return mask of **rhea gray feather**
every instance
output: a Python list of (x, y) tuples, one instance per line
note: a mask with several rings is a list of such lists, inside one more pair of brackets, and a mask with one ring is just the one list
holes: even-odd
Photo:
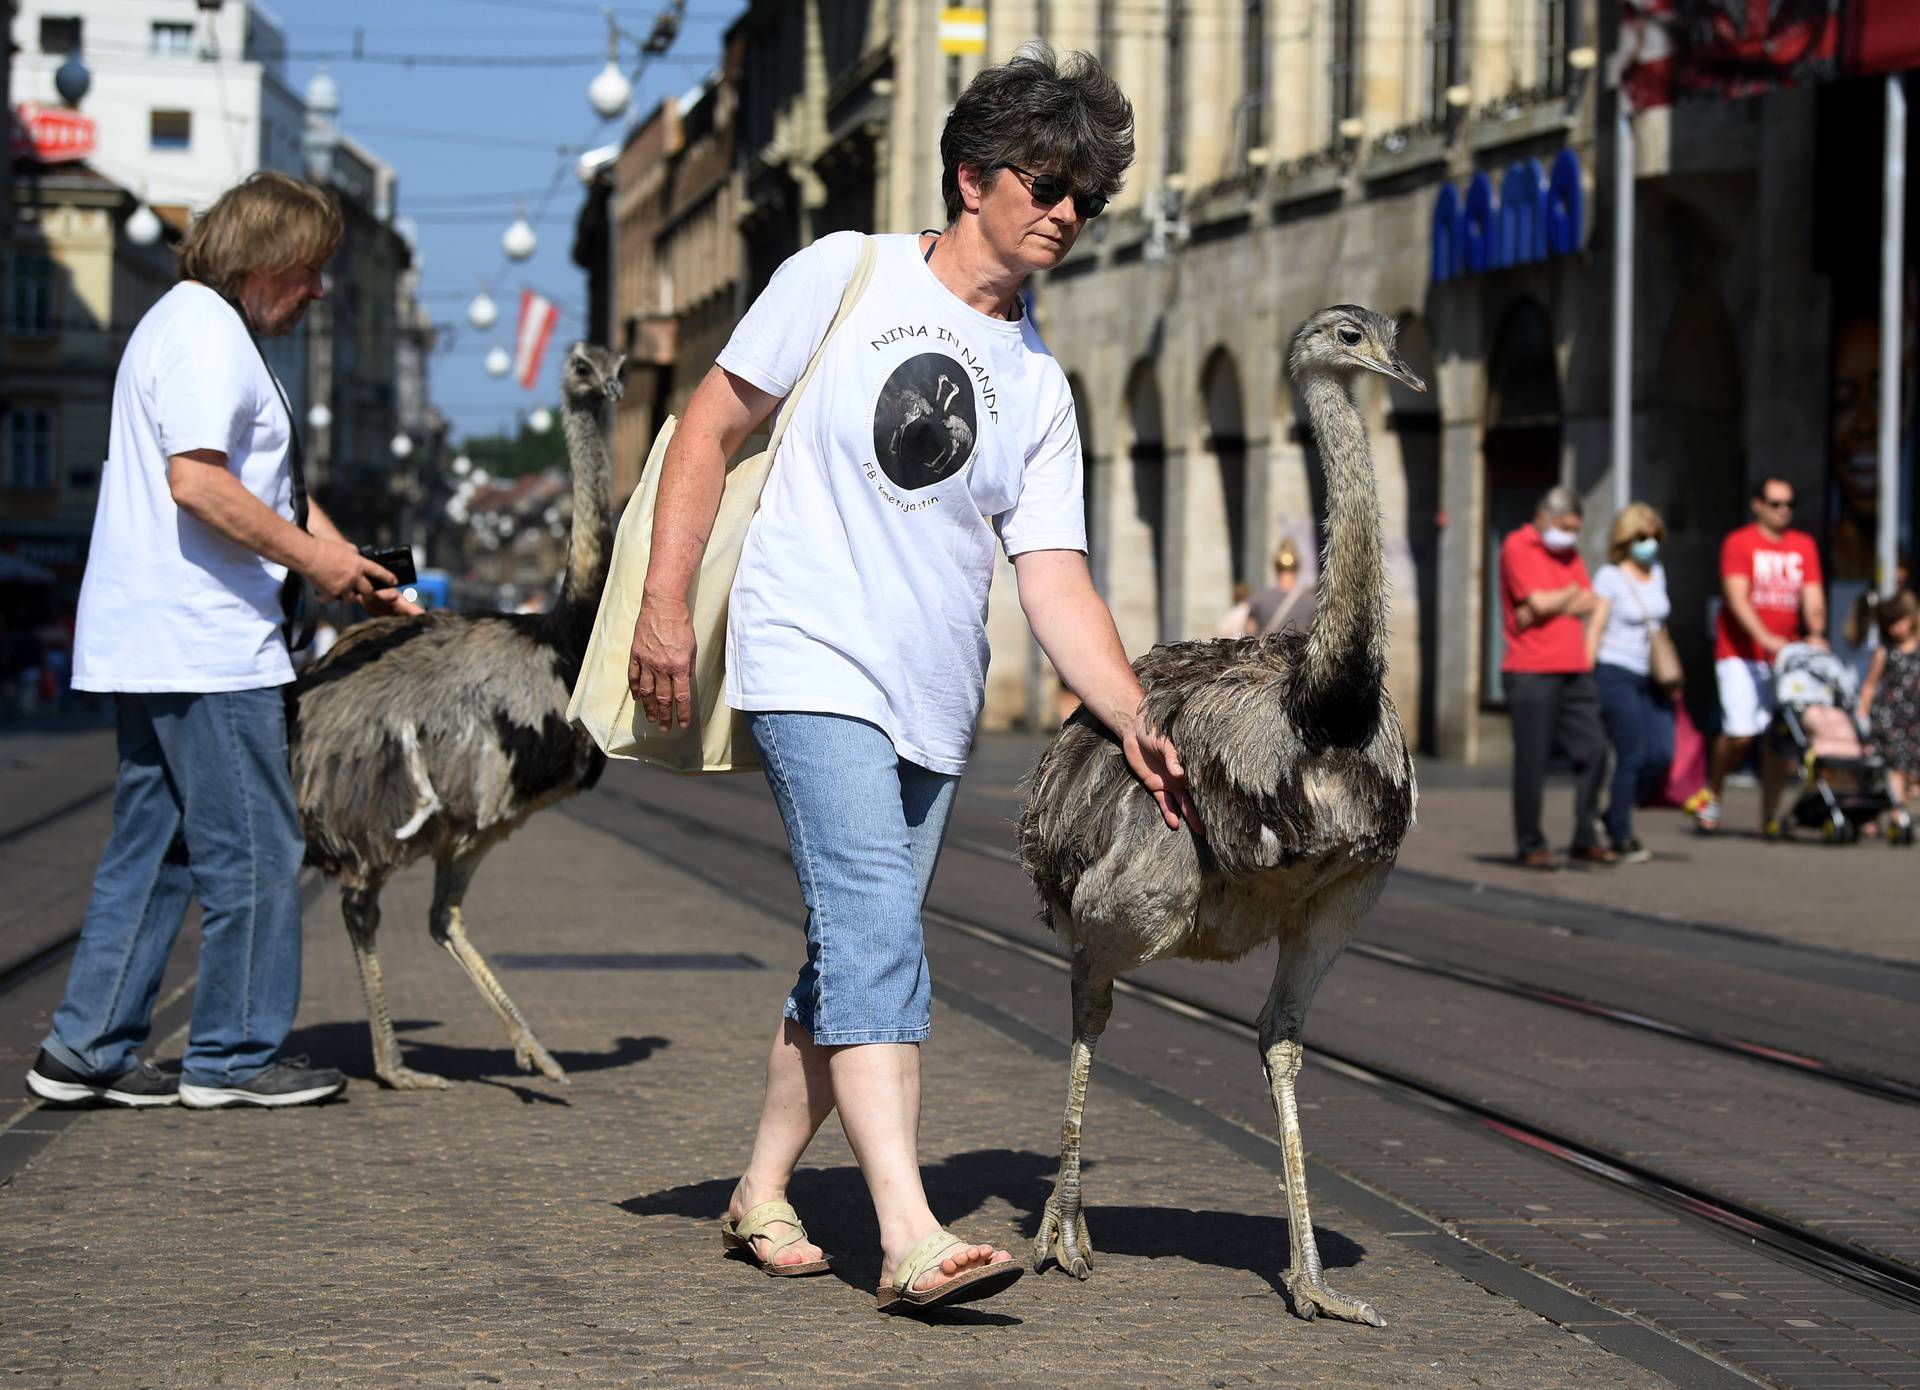
[(1071, 948), (1074, 1033), (1060, 1175), (1035, 1244), (1036, 1269), (1049, 1257), (1086, 1279), (1092, 1251), (1081, 1203), (1079, 1143), (1087, 1078), (1118, 975), (1160, 958), (1231, 961), (1272, 942), (1280, 959), (1260, 1024), (1260, 1042), (1286, 1158), (1291, 1266), (1286, 1281), (1296, 1312), (1380, 1324), (1371, 1306), (1327, 1287), (1312, 1231), (1294, 1094), (1306, 1008), (1325, 973), (1378, 897), (1415, 813), (1414, 769), (1398, 715), (1386, 690), (1386, 585), (1377, 490), (1366, 430), (1351, 391), (1359, 371), (1380, 373), (1425, 390), (1395, 350), (1395, 322), (1359, 306), (1339, 305), (1313, 315), (1291, 341), (1289, 369), (1316, 436), (1327, 477), (1326, 543), (1317, 616), (1308, 633), (1160, 646), (1136, 661), (1148, 719), (1176, 745), (1207, 833), (1169, 832), (1154, 799), (1134, 777), (1114, 736), (1082, 710), (1060, 731), (1032, 775), (1019, 831), (1022, 860), (1039, 892), (1043, 915)]
[(610, 544), (610, 465), (599, 418), (604, 405), (620, 395), (624, 356), (582, 342), (572, 346), (563, 363), (563, 429), (573, 479), (572, 530), (561, 597), (550, 614), (446, 613), (376, 619), (353, 627), (291, 690), (290, 738), (294, 785), (310, 861), (340, 882), (346, 921), (368, 1001), (376, 1075), (397, 1088), (446, 1086), (443, 1079), (403, 1067), (375, 948), (381, 888), (395, 872), (424, 856), (436, 861), (436, 882), (429, 929), (464, 968), (505, 1028), (521, 1067), (567, 1080), (465, 933), (462, 908), (466, 888), (483, 855), (538, 810), (594, 785), (605, 759), (565, 716), (606, 578)]

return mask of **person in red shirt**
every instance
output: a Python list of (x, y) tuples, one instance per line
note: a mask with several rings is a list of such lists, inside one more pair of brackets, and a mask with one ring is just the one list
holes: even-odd
[(1512, 801), (1518, 860), (1525, 868), (1552, 869), (1559, 864), (1542, 829), (1541, 815), (1547, 765), (1557, 736), (1577, 776), (1570, 858), (1592, 864), (1613, 864), (1618, 856), (1601, 842), (1597, 803), (1606, 767), (1606, 740), (1593, 675), (1593, 650), (1607, 617), (1607, 603), (1595, 595), (1577, 545), (1583, 505), (1574, 489), (1556, 486), (1541, 498), (1534, 521), (1511, 532), (1500, 547), (1499, 572), (1505, 648), (1502, 670), (1512, 721), (1514, 748)]
[[(1773, 657), (1788, 643), (1803, 640), (1823, 646), (1827, 617), (1819, 555), (1811, 536), (1789, 527), (1795, 501), (1793, 486), (1782, 478), (1762, 477), (1752, 496), (1754, 523), (1732, 532), (1723, 542), (1720, 560), (1722, 603), (1717, 626), (1714, 662), (1723, 724), (1715, 745), (1707, 799), (1696, 809), (1696, 828), (1705, 833), (1719, 829), (1720, 801), (1725, 776), (1743, 762), (1755, 737), (1765, 733), (1775, 714)], [(1776, 751), (1763, 744), (1760, 757), (1762, 834), (1772, 838), (1778, 832), (1774, 811), (1787, 769)]]

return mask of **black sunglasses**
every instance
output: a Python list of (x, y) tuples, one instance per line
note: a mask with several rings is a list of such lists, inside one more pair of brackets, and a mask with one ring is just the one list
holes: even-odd
[(1778, 509), (1784, 508), (1789, 509), (1794, 508), (1794, 498), (1781, 499), (1762, 497), (1761, 504), (1769, 508)]
[(1038, 204), (1051, 208), (1071, 195), (1078, 216), (1083, 219), (1091, 219), (1101, 215), (1109, 200), (1104, 196), (1072, 190), (1064, 179), (1054, 174), (1035, 174), (1018, 166), (1006, 165), (1003, 167), (1029, 181), (1030, 194)]

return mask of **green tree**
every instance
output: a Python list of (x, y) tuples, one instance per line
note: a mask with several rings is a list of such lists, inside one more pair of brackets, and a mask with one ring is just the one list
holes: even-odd
[(504, 433), (466, 439), (461, 447), (477, 468), (483, 469), (494, 479), (513, 478), (549, 469), (566, 470), (568, 464), (564, 442), (556, 424), (544, 434), (535, 433), (523, 423), (515, 437)]

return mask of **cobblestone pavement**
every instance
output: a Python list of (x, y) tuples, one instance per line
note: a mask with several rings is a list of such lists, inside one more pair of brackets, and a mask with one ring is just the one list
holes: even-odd
[[(1286, 1250), (1280, 1199), (1266, 1170), (1125, 1095), (1096, 1089), (1088, 1121), (1099, 1129), (1094, 1234), (1109, 1233), (1092, 1282), (1029, 1275), (1005, 1295), (930, 1324), (876, 1314), (877, 1234), (845, 1141), (830, 1124), (791, 1194), (840, 1265), (830, 1278), (775, 1282), (721, 1256), (715, 1226), (749, 1139), (765, 1043), (796, 954), (797, 933), (567, 817), (547, 814), (494, 853), (469, 896), (469, 927), (574, 1084), (520, 1077), (486, 1006), (424, 931), (428, 878), (415, 871), (388, 889), (381, 951), (409, 1065), (454, 1078), (451, 1092), (390, 1093), (370, 1081), (363, 1004), (331, 894), (309, 912), (305, 1006), (291, 1049), (346, 1066), (357, 1077), (343, 1104), (281, 1113), (85, 1113), (0, 1191), (0, 1377), (30, 1386), (509, 1386), (764, 1384), (1207, 1385), (1635, 1387), (1667, 1383), (1429, 1261), (1412, 1242), (1363, 1224), (1322, 1198), (1316, 1220), (1335, 1284), (1376, 1302), (1390, 1322), (1384, 1330), (1292, 1319), (1276, 1287)], [(950, 1224), (1023, 1253), (1054, 1173), (1061, 1067), (943, 1005), (929, 1050), (923, 1152), (935, 1207)]]

